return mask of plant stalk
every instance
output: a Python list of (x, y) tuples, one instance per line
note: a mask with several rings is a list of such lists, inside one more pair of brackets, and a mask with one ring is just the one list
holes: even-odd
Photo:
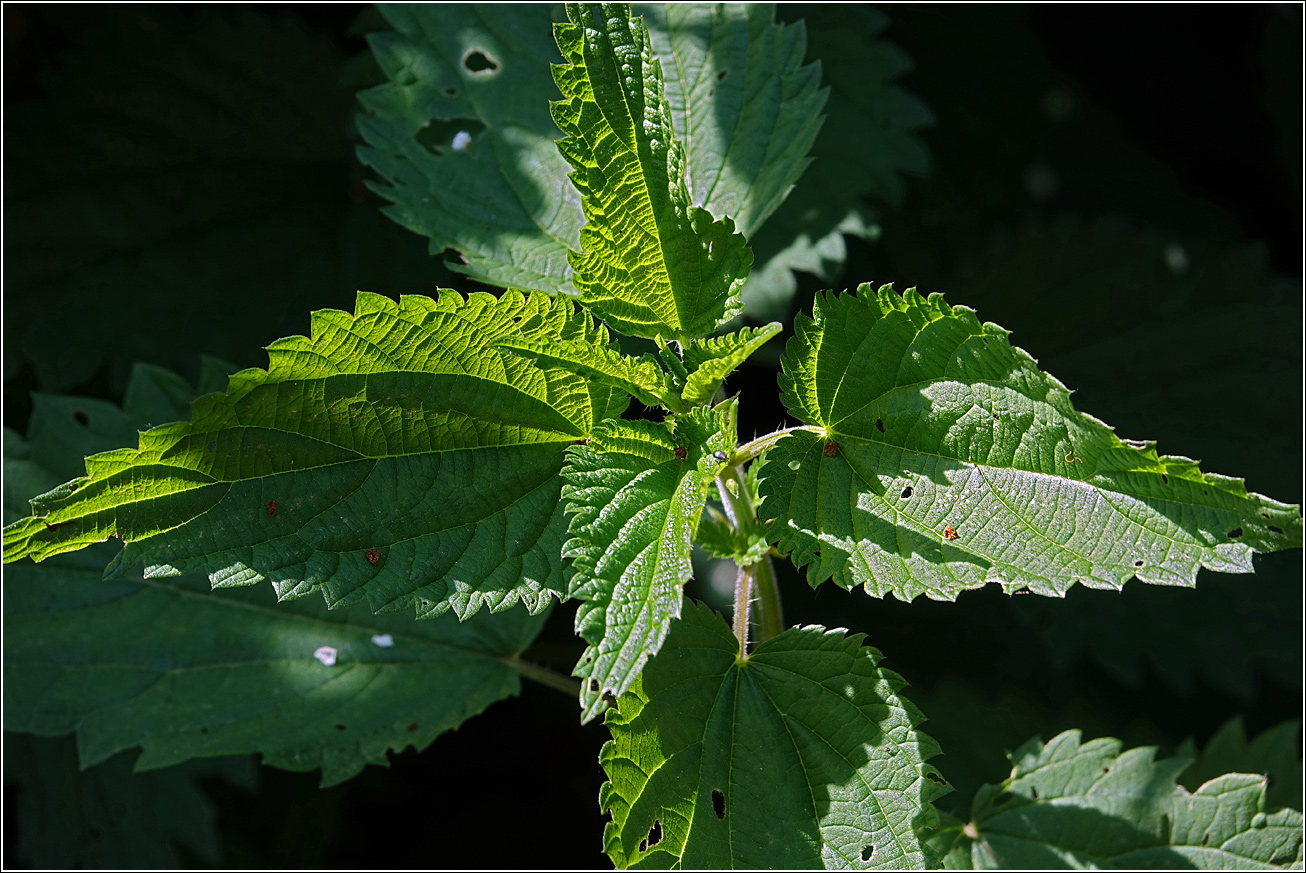
[(757, 565), (751, 565), (747, 567), (739, 567), (735, 589), (734, 615), (733, 619), (735, 636), (739, 642), (739, 659), (744, 660), (748, 658), (749, 620), (750, 605), (752, 600), (753, 576), (754, 570)]
[(770, 557), (766, 556), (762, 560), (752, 566), (757, 592), (757, 606), (755, 616), (758, 643), (764, 642), (780, 634), (784, 629), (783, 615), (778, 584)]
[(541, 665), (522, 660), (518, 655), (498, 659), (513, 669), (523, 677), (567, 694), (574, 698), (579, 697), (581, 690), (581, 682), (577, 679), (567, 677)]
[(822, 427), (807, 425), (801, 425), (789, 428), (784, 428), (757, 438), (741, 447), (737, 448), (730, 461), (736, 467), (753, 459), (774, 446), (780, 439), (789, 434), (799, 431), (809, 431), (819, 433), (826, 433)]

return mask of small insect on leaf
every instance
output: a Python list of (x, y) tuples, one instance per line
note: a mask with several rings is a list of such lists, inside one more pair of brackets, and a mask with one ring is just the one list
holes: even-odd
[(823, 451), (824, 456), (830, 458), (836, 457), (838, 453), (838, 443), (831, 441), (825, 444)]
[(675, 456), (676, 460), (681, 461), (685, 460), (687, 457), (687, 449), (682, 446), (677, 446), (675, 449)]
[(728, 460), (728, 457), (725, 452), (718, 450), (713, 453), (714, 458), (715, 458), (719, 461), (724, 462)]
[(959, 536), (956, 530), (952, 525), (949, 524), (944, 527), (943, 534), (944, 538), (949, 541), (954, 540)]
[(380, 552), (376, 549), (367, 549), (366, 554), (367, 560), (374, 565), (378, 564), (380, 559)]
[(588, 444), (588, 438), (584, 438), (573, 441), (573, 445), (582, 446)]
[(269, 500), (266, 505), (267, 513), (269, 518), (275, 516), (278, 506), (277, 502), (274, 500)]

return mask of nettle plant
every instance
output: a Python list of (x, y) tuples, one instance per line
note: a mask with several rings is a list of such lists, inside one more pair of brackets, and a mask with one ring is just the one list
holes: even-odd
[[(225, 386), (191, 404), (190, 421), (149, 428), (138, 445), (87, 456), (85, 477), (50, 488), (51, 456), (70, 447), (7, 438), (4, 562), (61, 557), (75, 576), (60, 584), (22, 584), (31, 562), (10, 566), (6, 588), (6, 727), (49, 734), (77, 731), (83, 765), (141, 746), (139, 770), (195, 757), (259, 751), (267, 764), (322, 771), (324, 785), (386, 762), (388, 750), (425, 746), (497, 699), (516, 693), (520, 676), (579, 693), (582, 721), (605, 716), (604, 847), (617, 867), (1268, 866), (1301, 863), (1302, 814), (1265, 808), (1266, 778), (1233, 772), (1205, 782), (1193, 793), (1175, 784), (1188, 762), (1071, 732), (1013, 753), (1011, 777), (978, 793), (969, 822), (937, 814), (931, 802), (952, 789), (928, 760), (940, 751), (920, 728), (924, 718), (861, 635), (817, 626), (785, 628), (773, 560), (788, 557), (815, 586), (827, 581), (904, 601), (999, 585), (1007, 592), (1061, 597), (1074, 584), (1118, 590), (1130, 577), (1152, 584), (1193, 587), (1198, 568), (1251, 573), (1253, 552), (1301, 546), (1301, 509), (1246, 491), (1240, 481), (1117, 437), (1107, 425), (1075, 409), (1067, 389), (1008, 341), (1007, 332), (937, 295), (866, 286), (821, 294), (786, 344), (778, 388), (789, 412), (801, 423), (740, 444), (727, 376), (782, 331), (781, 323), (718, 332), (743, 313), (742, 290), (754, 259), (748, 243), (807, 167), (825, 98), (817, 67), (803, 64), (802, 26), (777, 26), (766, 7), (568, 7), (554, 47), (541, 6), (477, 23), (477, 12), (400, 6), (383, 10), (394, 31), (372, 35), (373, 53), (391, 81), (363, 93), (361, 157), (386, 178), (390, 216), (456, 252), (456, 270), (506, 290), (499, 296), (442, 291), (398, 300), (360, 292), (355, 313), (316, 312), (310, 336), (269, 346), (268, 369), (231, 374)], [(577, 600), (576, 631), (587, 646), (573, 673), (579, 684), (522, 658), (555, 601)], [(131, 415), (182, 417), (189, 390), (176, 376), (141, 368), (122, 411), (96, 407), (103, 434), (120, 433)], [(693, 544), (738, 566), (730, 617), (684, 598)], [(23, 518), (9, 495), (42, 491)], [(199, 388), (218, 389), (225, 373), (210, 365)]]

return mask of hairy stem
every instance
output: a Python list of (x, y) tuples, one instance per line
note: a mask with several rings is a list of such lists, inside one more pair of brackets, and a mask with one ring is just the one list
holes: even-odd
[(751, 460), (772, 447), (784, 436), (799, 431), (825, 432), (824, 428), (810, 425), (802, 425), (789, 428), (784, 428), (757, 438), (737, 449), (730, 460), (733, 465), (738, 466)]
[(753, 576), (754, 570), (757, 565), (751, 565), (747, 567), (739, 567), (735, 590), (734, 615), (733, 619), (735, 635), (739, 643), (739, 656), (741, 660), (747, 659), (748, 654), (749, 624), (749, 608), (752, 600)]
[(580, 680), (563, 675), (541, 665), (522, 660), (519, 656), (513, 656), (498, 659), (509, 666), (525, 678), (533, 680), (538, 683), (563, 692), (574, 698), (579, 696), (581, 689)]

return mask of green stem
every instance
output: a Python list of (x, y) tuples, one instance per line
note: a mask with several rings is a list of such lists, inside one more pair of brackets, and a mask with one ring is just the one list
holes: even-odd
[(789, 434), (799, 431), (808, 431), (825, 434), (824, 428), (806, 425), (801, 425), (789, 428), (785, 428), (757, 438), (750, 442), (738, 448), (730, 459), (730, 463), (737, 466), (747, 462), (773, 447), (780, 439)]
[(519, 673), (522, 677), (533, 680), (543, 685), (563, 692), (574, 698), (578, 698), (581, 691), (581, 685), (579, 680), (564, 676), (547, 668), (532, 662), (522, 660), (519, 656), (514, 656), (498, 659)]
[(757, 565), (753, 565), (746, 567), (739, 567), (735, 590), (734, 615), (733, 619), (735, 635), (739, 643), (739, 656), (741, 660), (746, 660), (748, 656), (747, 652), (749, 632), (749, 609), (752, 598), (752, 580), (754, 569)]
[(755, 615), (758, 635), (757, 642), (764, 642), (780, 634), (784, 628), (783, 615), (778, 584), (770, 557), (768, 556), (752, 566), (758, 595)]

